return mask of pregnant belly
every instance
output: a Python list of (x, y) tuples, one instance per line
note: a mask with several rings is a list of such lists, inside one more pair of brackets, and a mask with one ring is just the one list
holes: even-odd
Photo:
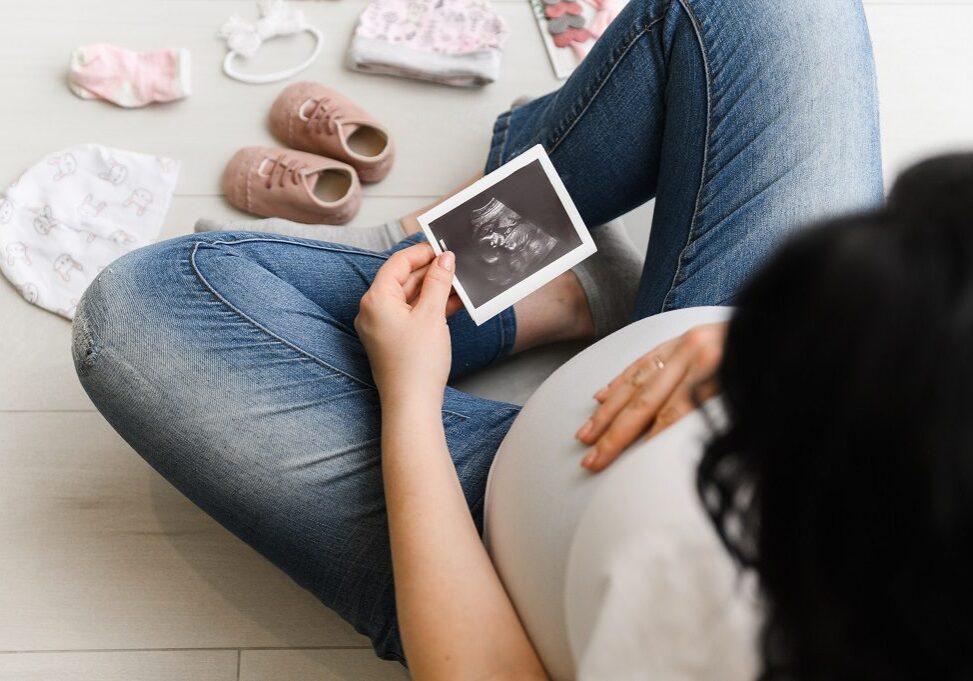
[[(636, 322), (589, 347), (552, 374), (529, 399), (504, 440), (493, 463), (487, 485), (484, 538), (491, 557), (548, 672), (559, 681), (577, 677), (577, 651), (572, 652), (566, 588), (569, 557), (578, 525), (592, 496), (611, 478), (606, 474), (594, 475), (579, 466), (585, 448), (573, 438), (576, 430), (589, 416), (595, 403), (591, 396), (639, 357), (666, 340), (679, 335), (695, 325), (727, 320), (730, 308), (706, 307), (668, 312)], [(640, 454), (636, 444), (622, 458)], [(577, 622), (577, 627), (590, 630), (590, 623)], [(689, 446), (699, 449), (698, 437)]]

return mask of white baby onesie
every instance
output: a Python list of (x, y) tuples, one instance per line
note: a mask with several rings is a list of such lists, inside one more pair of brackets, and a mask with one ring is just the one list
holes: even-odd
[(116, 258), (157, 238), (168, 209), (178, 176), (179, 163), (172, 159), (91, 144), (81, 144), (49, 155), (29, 169), (0, 196), (0, 269), (28, 301), (71, 320), (81, 295), (97, 274)]

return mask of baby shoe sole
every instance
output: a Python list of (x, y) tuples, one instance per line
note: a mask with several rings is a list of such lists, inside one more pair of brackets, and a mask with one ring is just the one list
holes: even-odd
[(360, 181), (364, 183), (375, 183), (380, 181), (386, 177), (392, 168), (393, 162), (393, 157), (391, 155), (379, 163), (364, 169), (356, 169)]

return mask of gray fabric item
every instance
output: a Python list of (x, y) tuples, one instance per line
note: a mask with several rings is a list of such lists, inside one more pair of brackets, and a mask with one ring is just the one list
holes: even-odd
[(383, 40), (354, 35), (347, 54), (347, 64), (351, 69), (364, 72), (407, 77), (461, 87), (480, 86), (493, 82), (499, 77), (502, 52), (496, 49), (486, 49), (466, 54), (447, 54), (415, 50), (400, 44), (393, 44)]
[(303, 224), (279, 218), (271, 218), (255, 220), (217, 220), (202, 218), (196, 221), (194, 232), (219, 231), (254, 231), (274, 233), (347, 245), (378, 252), (387, 250), (403, 239), (406, 235), (399, 220), (391, 220), (381, 225), (370, 227), (359, 227)]
[(596, 253), (572, 268), (584, 290), (588, 300), (594, 324), (596, 338), (603, 338), (631, 322), (643, 264), (643, 260), (627, 233), (622, 222), (619, 218), (591, 230), (592, 237), (598, 249)]
[(530, 95), (521, 95), (512, 101), (510, 108), (511, 111), (515, 109), (523, 106), (533, 101), (534, 97)]

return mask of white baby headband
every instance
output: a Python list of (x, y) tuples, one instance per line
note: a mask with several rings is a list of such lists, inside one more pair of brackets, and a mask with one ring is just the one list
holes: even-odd
[[(226, 39), (229, 50), (223, 62), (223, 71), (227, 76), (246, 83), (259, 84), (274, 82), (288, 78), (302, 71), (312, 64), (321, 51), (323, 39), (321, 32), (316, 28), (307, 24), (302, 11), (288, 6), (284, 0), (266, 0), (257, 3), (260, 17), (256, 23), (249, 23), (237, 15), (231, 16), (218, 32), (218, 37)], [(315, 38), (315, 46), (311, 55), (303, 62), (291, 68), (267, 74), (253, 75), (240, 73), (235, 66), (235, 58), (238, 54), (248, 59), (255, 56), (264, 42), (277, 37), (296, 34), (302, 32), (309, 32)]]

